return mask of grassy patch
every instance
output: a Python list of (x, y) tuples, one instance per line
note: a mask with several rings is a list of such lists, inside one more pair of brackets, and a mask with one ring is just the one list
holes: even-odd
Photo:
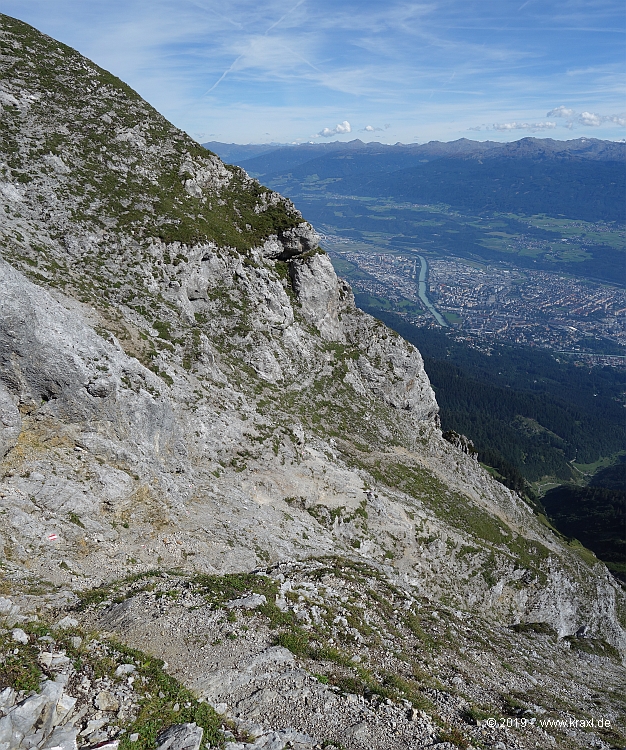
[(0, 636), (0, 690), (6, 687), (11, 687), (18, 691), (38, 691), (42, 673), (37, 661), (38, 650), (34, 645), (17, 643), (11, 639), (10, 633), (6, 633)]
[(536, 634), (547, 635), (556, 638), (558, 635), (556, 630), (550, 625), (544, 622), (528, 622), (524, 623), (519, 623), (510, 627), (514, 632), (531, 635)]
[(199, 588), (207, 602), (216, 609), (222, 606), (228, 601), (253, 593), (265, 595), (269, 602), (273, 602), (274, 598), (278, 591), (278, 586), (276, 582), (265, 576), (252, 573), (242, 573), (240, 574), (227, 574), (223, 576), (199, 574), (192, 579), (193, 585)]

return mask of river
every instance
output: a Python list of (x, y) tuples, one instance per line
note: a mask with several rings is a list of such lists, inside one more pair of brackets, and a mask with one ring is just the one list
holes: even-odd
[(427, 294), (427, 284), (426, 282), (428, 270), (428, 265), (426, 259), (420, 255), (416, 255), (420, 262), (420, 269), (418, 281), (418, 296), (428, 310), (442, 327), (449, 327), (449, 325), (432, 303)]

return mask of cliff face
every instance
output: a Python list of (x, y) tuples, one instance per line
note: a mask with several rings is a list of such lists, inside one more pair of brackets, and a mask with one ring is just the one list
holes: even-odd
[[(2, 147), (0, 170), (0, 407), (0, 526), (8, 585), (16, 596), (34, 583), (75, 591), (106, 586), (116, 579), (176, 568), (180, 575), (240, 573), (292, 561), (299, 586), (325, 594), (305, 577), (326, 555), (339, 556), (388, 580), (408, 613), (419, 598), (461, 618), (480, 617), (485, 628), (531, 622), (567, 638), (584, 626), (598, 649), (626, 646), (620, 612), (625, 599), (618, 585), (590, 553), (558, 537), (515, 495), (496, 482), (467, 454), (441, 438), (434, 395), (417, 349), (356, 308), (349, 285), (338, 279), (314, 232), (290, 202), (208, 153), (166, 121), (122, 83), (70, 49), (5, 16), (0, 16)], [(147, 643), (139, 612), (131, 608), (103, 624), (156, 653), (163, 645)], [(296, 617), (286, 588), (277, 593), (277, 606)], [(320, 625), (314, 611), (301, 617), (304, 629)], [(326, 635), (341, 640), (342, 613)], [(221, 700), (214, 675), (209, 697)], [(470, 637), (459, 632), (459, 649), (470, 645)]]

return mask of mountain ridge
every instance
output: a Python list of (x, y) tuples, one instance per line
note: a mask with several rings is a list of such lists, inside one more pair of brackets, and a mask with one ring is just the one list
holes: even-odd
[[(364, 142), (359, 139), (345, 142), (337, 141), (326, 143), (276, 144), (228, 144), (216, 141), (205, 142), (202, 146), (217, 154), (226, 161), (232, 156), (236, 156), (237, 163), (244, 161), (251, 171), (256, 172), (256, 159), (261, 160), (264, 155), (283, 151), (291, 154), (293, 158), (306, 158), (306, 154), (343, 151), (364, 151), (384, 153), (392, 151), (425, 157), (465, 156), (499, 156), (518, 157), (521, 152), (529, 156), (549, 158), (570, 157), (615, 160), (626, 160), (626, 145), (621, 141), (609, 141), (592, 138), (584, 138), (561, 140), (546, 138), (525, 137), (517, 141), (508, 142), (486, 141), (475, 141), (463, 138), (448, 142), (432, 141), (425, 143), (404, 144), (400, 142), (393, 144), (387, 144), (376, 142)], [(256, 152), (254, 156), (245, 157)]]

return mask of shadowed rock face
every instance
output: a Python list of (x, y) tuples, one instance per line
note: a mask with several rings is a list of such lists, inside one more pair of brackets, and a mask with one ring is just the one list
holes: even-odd
[[(466, 450), (441, 438), (436, 401), (418, 350), (356, 307), (350, 287), (336, 275), (313, 230), (287, 200), (203, 151), (122, 84), (76, 53), (1, 15), (2, 33), (15, 52), (0, 86), (10, 143), (4, 145), (0, 197), (0, 537), (6, 574), (19, 590), (26, 578), (76, 591), (159, 568), (194, 574), (240, 573), (289, 561), (311, 560), (311, 571), (322, 569), (330, 556), (368, 567), (362, 588), (349, 594), (379, 613), (387, 652), (402, 651), (406, 638), (394, 630), (395, 607), (413, 611), (419, 598), (439, 617), (480, 618), (490, 638), (512, 623), (539, 623), (564, 638), (584, 627), (591, 638), (625, 650), (626, 641), (619, 615), (625, 595), (593, 556), (551, 533), (520, 498), (491, 478)], [(342, 582), (332, 598), (318, 580), (301, 581), (302, 591), (316, 591), (315, 606), (295, 604), (283, 572), (272, 595), (246, 590), (231, 598), (279, 608), (310, 637), (326, 616), (330, 628), (323, 638), (356, 638)], [(130, 619), (113, 623), (120, 634), (137, 627), (137, 610), (120, 604)], [(223, 663), (211, 678), (193, 675), (215, 698)], [(454, 648), (475, 648), (469, 629), (459, 628)], [(368, 579), (387, 580), (392, 587), (370, 599)], [(432, 724), (406, 734), (432, 744)], [(276, 647), (268, 631), (261, 651)], [(331, 698), (314, 689), (320, 707)], [(179, 610), (173, 616), (181, 629), (186, 616)], [(308, 672), (297, 689), (315, 681)], [(153, 629), (154, 611), (141, 637)], [(236, 683), (237, 663), (227, 673)], [(346, 712), (357, 722), (358, 708)]]
[(17, 442), (21, 428), (21, 417), (18, 409), (11, 395), (1, 383), (0, 385), (0, 458), (3, 458), (6, 454)]

